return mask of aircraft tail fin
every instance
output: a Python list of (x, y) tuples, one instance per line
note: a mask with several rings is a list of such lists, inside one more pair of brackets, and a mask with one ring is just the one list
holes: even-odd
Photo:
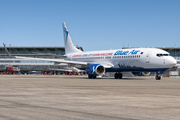
[(65, 22), (64, 21), (63, 26), (64, 39), (65, 49), (65, 54), (73, 53), (82, 52), (81, 50), (77, 49), (74, 45), (72, 41), (72, 39), (70, 35), (67, 27)]

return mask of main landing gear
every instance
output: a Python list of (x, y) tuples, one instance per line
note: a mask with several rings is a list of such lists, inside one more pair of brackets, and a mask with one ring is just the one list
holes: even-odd
[(156, 74), (155, 78), (156, 80), (160, 80), (161, 79), (161, 75), (160, 74)]
[(88, 75), (88, 78), (91, 79), (96, 79), (96, 76), (94, 75)]
[(122, 73), (118, 72), (119, 73), (115, 73), (114, 76), (115, 79), (122, 79), (123, 75), (122, 77)]

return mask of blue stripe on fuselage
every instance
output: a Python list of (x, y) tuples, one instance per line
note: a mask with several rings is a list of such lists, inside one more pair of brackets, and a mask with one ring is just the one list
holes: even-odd
[(129, 67), (125, 67), (123, 68), (106, 68), (106, 72), (151, 72), (164, 71), (170, 68), (143, 68), (131, 67), (127, 68)]

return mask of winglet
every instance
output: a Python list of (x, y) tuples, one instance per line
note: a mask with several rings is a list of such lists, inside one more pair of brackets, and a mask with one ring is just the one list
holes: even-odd
[(11, 56), (7, 49), (5, 44), (3, 43), (5, 50), (8, 56)]

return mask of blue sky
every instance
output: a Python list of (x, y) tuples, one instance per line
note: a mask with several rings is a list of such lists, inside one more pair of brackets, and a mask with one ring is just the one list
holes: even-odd
[(180, 0), (111, 0), (0, 0), (0, 44), (5, 43), (12, 46), (64, 46), (64, 43), (62, 27), (62, 23), (66, 22), (74, 44), (83, 47), (85, 51), (97, 50), (118, 49), (122, 48), (123, 46), (127, 47), (128, 45), (132, 47), (176, 47), (180, 47)]

